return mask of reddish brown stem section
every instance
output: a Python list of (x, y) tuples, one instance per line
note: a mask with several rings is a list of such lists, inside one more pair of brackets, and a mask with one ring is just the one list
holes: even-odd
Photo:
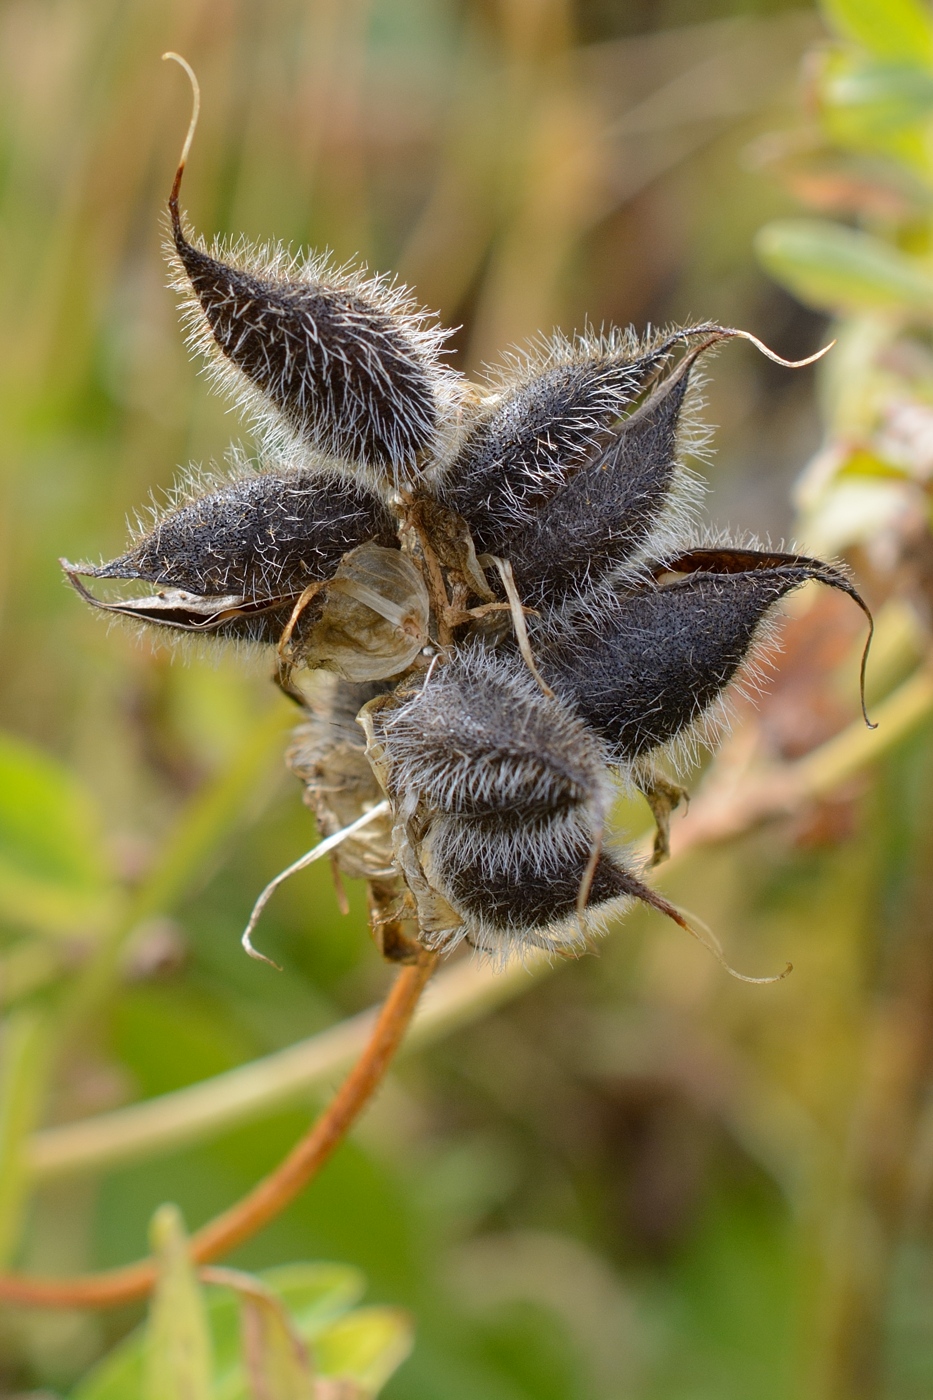
[[(196, 1231), (191, 1238), (190, 1256), (195, 1263), (206, 1264), (221, 1257), (257, 1233), (289, 1205), (327, 1162), (380, 1084), (402, 1040), (421, 995), (437, 963), (437, 954), (424, 952), (418, 963), (401, 969), (382, 1008), (368, 1044), (324, 1113), (278, 1166), (237, 1203)], [(156, 1280), (155, 1261), (148, 1258), (118, 1269), (61, 1279), (0, 1273), (0, 1299), (13, 1303), (44, 1308), (111, 1307), (148, 1296)]]

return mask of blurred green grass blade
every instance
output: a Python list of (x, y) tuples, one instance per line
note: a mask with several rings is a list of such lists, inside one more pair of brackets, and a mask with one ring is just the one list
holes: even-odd
[(920, 0), (823, 0), (822, 9), (830, 24), (840, 36), (861, 46), (880, 58), (933, 64), (933, 24), (926, 5)]
[(48, 1016), (31, 1008), (24, 1008), (9, 1015), (4, 1022), (0, 1039), (0, 1261), (7, 1264), (15, 1253), (28, 1189), (28, 1174), (24, 1148), (29, 1136), (36, 1127), (44, 1105), (48, 1063), (50, 1058), (52, 1034)]
[(0, 732), (0, 916), (41, 931), (56, 932), (98, 920), (105, 905), (109, 879), (100, 833), (100, 822), (91, 797), (63, 765), (25, 741)]
[(410, 1353), (413, 1345), (413, 1329), (409, 1316), (399, 1309), (375, 1307), (356, 1310), (336, 1322), (319, 1335), (315, 1343), (315, 1357), (322, 1376), (354, 1382), (366, 1396), (375, 1396)]
[(755, 240), (756, 253), (766, 270), (801, 301), (817, 309), (846, 312), (885, 310), (929, 316), (933, 311), (933, 278), (920, 263), (871, 235), (833, 222), (801, 218), (778, 220), (763, 226)]
[(156, 914), (168, 913), (193, 884), (206, 878), (206, 869), (230, 834), (247, 819), (258, 792), (262, 793), (264, 774), (269, 771), (276, 750), (280, 748), (294, 712), (283, 699), (271, 706), (225, 768), (199, 791), (180, 814), (169, 837), (144, 880), (130, 898), (104, 944), (74, 983), (64, 1017), (74, 1027), (94, 1014), (112, 990), (119, 971), (120, 956), (125, 939), (139, 924)]
[(240, 824), (246, 820), (251, 802), (295, 718), (294, 709), (283, 698), (276, 700), (256, 723), (245, 742), (238, 749), (227, 766), (196, 795), (181, 814), (173, 831), (134, 900), (127, 921), (128, 928), (153, 914), (166, 912), (201, 873), (204, 865), (212, 859), (222, 841)]
[(151, 1303), (146, 1337), (143, 1400), (213, 1400), (211, 1341), (203, 1296), (188, 1254), (187, 1239), (181, 1215), (176, 1206), (164, 1204), (154, 1215), (150, 1232), (151, 1244), (159, 1266), (159, 1276)]
[(70, 965), (68, 944), (28, 937), (19, 940), (0, 955), (0, 1008), (10, 1006), (47, 986), (68, 971)]

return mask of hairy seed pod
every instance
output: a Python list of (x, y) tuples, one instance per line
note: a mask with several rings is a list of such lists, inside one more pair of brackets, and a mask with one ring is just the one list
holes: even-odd
[(508, 553), (514, 534), (532, 525), (539, 511), (611, 445), (611, 431), (664, 367), (675, 347), (701, 338), (705, 348), (722, 338), (723, 329), (704, 322), (643, 343), (631, 331), (600, 337), (555, 338), (539, 356), (512, 363), (500, 391), (492, 396), (461, 451), (437, 487), (440, 498), (469, 522), (478, 553)]
[(385, 280), (330, 267), (324, 259), (291, 260), (284, 255), (241, 257), (241, 266), (224, 259), (221, 248), (210, 253), (188, 242), (182, 229), (176, 200), (172, 207), (173, 242), (178, 261), (176, 284), (186, 295), (185, 307), (192, 344), (214, 361), (217, 380), (262, 417), (270, 408), (302, 443), (352, 466), (361, 466), (387, 481), (411, 479), (421, 458), (437, 445), (441, 397), (454, 386), (454, 376), (437, 362), (444, 336), (414, 305), (406, 292)]
[(867, 613), (864, 603), (843, 573), (820, 561), (803, 556), (725, 549), (686, 552), (669, 567), (691, 571), (687, 577), (665, 585), (649, 586), (622, 598), (588, 619), (585, 628), (567, 628), (538, 655), (542, 671), (559, 692), (574, 700), (577, 712), (611, 745), (618, 760), (632, 761), (677, 738), (711, 708), (748, 656), (757, 633), (769, 610), (792, 590), (813, 579), (851, 595)]
[(506, 550), (523, 603), (537, 608), (557, 605), (608, 579), (642, 549), (662, 522), (679, 475), (682, 501), (689, 479), (678, 465), (678, 425), (688, 387), (689, 367), (673, 376), (613, 432), (607, 447), (598, 452), (536, 515), (532, 523), (510, 539)]
[[(413, 698), (369, 706), (370, 755), (399, 814), (396, 852), (421, 908), (428, 941), (446, 947), (464, 937), (500, 955), (517, 942), (555, 947), (566, 942), (565, 918), (592, 903), (603, 903), (623, 892), (608, 856), (594, 867), (613, 790), (607, 771), (607, 755), (596, 737), (555, 698), (544, 696), (519, 660), (477, 648), (442, 666)], [(441, 895), (440, 915), (430, 903)], [(577, 922), (570, 940), (580, 938)], [(572, 884), (569, 906), (563, 897)]]
[[(517, 948), (534, 946), (557, 950), (579, 945), (592, 927), (592, 916), (616, 911), (626, 898), (643, 896), (646, 887), (612, 853), (600, 852), (592, 869), (593, 837), (572, 822), (549, 819), (540, 825), (502, 827), (498, 822), (465, 823), (454, 818), (443, 818), (432, 824), (423, 845), (426, 876), (463, 920), (462, 934), (475, 946), (501, 960)], [(582, 890), (587, 923), (579, 918)]]
[(373, 717), (373, 731), (386, 756), (389, 794), (400, 803), (421, 799), (431, 812), (470, 817), (495, 816), (518, 823), (581, 808), (598, 827), (612, 797), (606, 774), (606, 755), (600, 743), (560, 700), (543, 695), (520, 660), (476, 647), (435, 671), (420, 691), (397, 708), (380, 708)]
[(311, 584), (331, 577), (344, 554), (367, 539), (388, 547), (396, 541), (395, 523), (383, 502), (366, 488), (335, 478), (273, 470), (243, 477), (170, 510), (124, 554), (104, 565), (65, 565), (70, 577), (140, 580), (158, 587), (157, 596), (109, 603), (90, 598), (100, 607), (183, 630), (212, 631), (275, 642), (286, 622), (295, 599)]
[(266, 472), (242, 478), (168, 512), (128, 552), (107, 564), (87, 571), (87, 576), (103, 579), (138, 579), (203, 595), (239, 593), (251, 598), (298, 594), (310, 583), (330, 576), (344, 553), (367, 540), (391, 547), (397, 534), (392, 515), (377, 496), (367, 490), (334, 477), (324, 479), (305, 473)]

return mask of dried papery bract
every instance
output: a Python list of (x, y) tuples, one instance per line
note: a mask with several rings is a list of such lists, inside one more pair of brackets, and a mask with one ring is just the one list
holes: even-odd
[[(304, 786), (304, 800), (314, 813), (322, 837), (329, 837), (349, 825), (381, 801), (384, 795), (365, 755), (365, 737), (355, 718), (364, 705), (386, 691), (382, 683), (353, 684), (331, 673), (320, 673), (307, 700), (304, 720), (294, 729), (285, 762)], [(362, 830), (358, 837), (344, 841), (334, 853), (334, 861), (347, 879), (390, 879), (394, 874), (390, 826), (390, 820)]]
[(219, 246), (209, 251), (188, 241), (179, 210), (180, 187), (197, 112), (198, 92), (192, 69), (175, 55), (165, 55), (183, 63), (195, 92), (195, 111), (169, 200), (177, 288), (182, 291), (192, 346), (209, 357), (217, 382), (271, 429), (273, 440), (292, 438), (368, 475), (391, 483), (414, 480), (441, 440), (445, 420), (459, 399), (457, 378), (438, 359), (446, 334), (416, 306), (407, 291), (387, 279), (330, 266), (324, 258), (293, 258), (283, 249), (251, 251), (241, 244), (228, 252)]
[(405, 673), (429, 642), (430, 599), (424, 581), (413, 563), (398, 551), (367, 543), (346, 554), (325, 590), (325, 600), (319, 619), (294, 649), (296, 658), (309, 667), (335, 671), (350, 682), (378, 681)]

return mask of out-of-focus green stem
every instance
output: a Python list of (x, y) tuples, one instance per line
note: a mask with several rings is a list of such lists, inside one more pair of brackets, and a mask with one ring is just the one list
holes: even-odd
[(811, 796), (819, 796), (833, 790), (837, 785), (869, 763), (875, 762), (917, 727), (928, 719), (933, 711), (933, 670), (923, 666), (875, 709), (876, 732), (859, 723), (852, 725), (794, 764), (795, 779), (802, 792)]
[(0, 1194), (0, 1263), (8, 1263), (18, 1243), (21, 1221), (30, 1183), (27, 1147), (29, 1137), (40, 1120), (44, 1104), (52, 1053), (53, 1036), (48, 1013), (32, 1008), (21, 1008), (6, 1017), (0, 1042)]
[(60, 942), (30, 938), (12, 947), (0, 957), (0, 1007), (8, 1006), (32, 994), (54, 982), (76, 963), (76, 950)]
[(64, 1035), (91, 1014), (111, 988), (118, 972), (120, 952), (128, 935), (148, 917), (169, 911), (197, 878), (201, 877), (206, 863), (243, 818), (244, 810), (273, 754), (280, 748), (282, 737), (294, 713), (284, 700), (274, 704), (238, 751), (232, 763), (200, 791), (181, 814), (173, 832), (145, 880), (128, 899), (94, 955), (74, 983), (65, 1002), (60, 1025)]
[[(371, 1030), (375, 1012), (367, 1011), (282, 1051), (184, 1089), (84, 1121), (36, 1133), (29, 1147), (29, 1165), (39, 1179), (60, 1177), (78, 1171), (97, 1171), (196, 1142), (294, 1103), (332, 1082), (357, 1056)], [(695, 847), (730, 838), (763, 820), (830, 792), (843, 781), (882, 757), (933, 713), (933, 673), (922, 667), (876, 708), (876, 731), (857, 721), (803, 759), (783, 767), (749, 773), (733, 788), (717, 782), (716, 769), (679, 829), (673, 860), (658, 872), (668, 870)], [(538, 976), (558, 966), (541, 953), (512, 963), (500, 973), (486, 964), (458, 963), (434, 978), (414, 1021), (404, 1049), (436, 1039), (516, 996)]]
[[(57, 1062), (74, 1033), (105, 1001), (118, 977), (121, 952), (127, 936), (147, 917), (170, 910), (200, 874), (216, 849), (238, 824), (292, 716), (284, 700), (273, 705), (226, 768), (191, 800), (151, 871), (138, 890), (126, 897), (108, 929), (104, 929), (92, 955), (57, 1002), (54, 1018), (33, 1022), (36, 1013), (23, 1011), (10, 1019), (10, 1045), (4, 1056), (4, 1089), (0, 1119), (0, 1253), (14, 1249), (30, 1174), (24, 1144), (42, 1117)], [(27, 1018), (17, 1033), (19, 1014)]]

